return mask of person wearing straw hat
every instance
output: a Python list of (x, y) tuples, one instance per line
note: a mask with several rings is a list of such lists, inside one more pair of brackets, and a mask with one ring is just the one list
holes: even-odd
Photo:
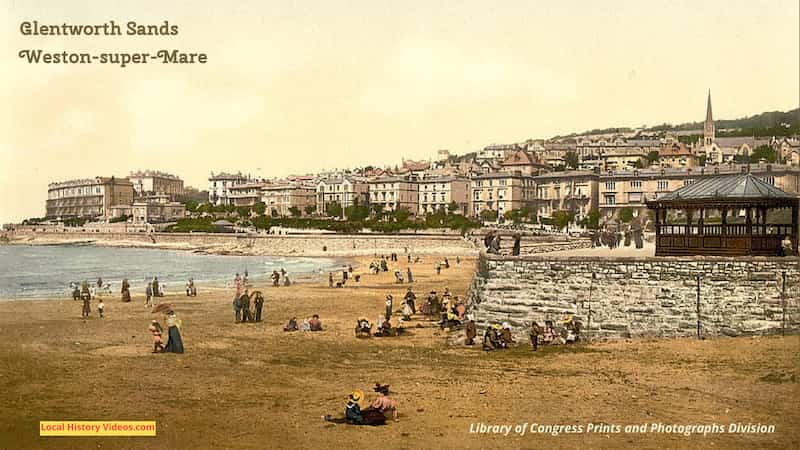
[(359, 424), (359, 425), (364, 423), (364, 419), (362, 415), (359, 403), (363, 398), (363, 392), (359, 390), (354, 390), (349, 396), (348, 401), (346, 405), (345, 412), (345, 417), (349, 423), (355, 424)]

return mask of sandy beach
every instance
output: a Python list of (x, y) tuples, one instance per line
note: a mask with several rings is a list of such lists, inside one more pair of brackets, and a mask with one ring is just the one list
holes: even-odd
[[(593, 448), (628, 446), (635, 448), (796, 448), (800, 442), (800, 418), (796, 411), (800, 336), (699, 340), (623, 341), (541, 349), (535, 354), (526, 346), (485, 354), (478, 345), (472, 348), (447, 346), (448, 334), (421, 317), (409, 323), (409, 336), (360, 340), (352, 336), (356, 318), (363, 315), (374, 321), (382, 312), (386, 293), (394, 294), (397, 307), (407, 286), (394, 283), (392, 274), (366, 275), (353, 287), (330, 289), (325, 281), (278, 288), (255, 286), (265, 292), (264, 323), (233, 324), (232, 292), (199, 285), (200, 296), (170, 295), (160, 301), (172, 303), (183, 322), (184, 354), (152, 354), (147, 324), (155, 317), (143, 305), (143, 295), (135, 292), (132, 303), (120, 303), (116, 297), (106, 299), (106, 317), (81, 320), (79, 302), (60, 300), (0, 302), (0, 448), (334, 448), (379, 445), (384, 448)], [(511, 425), (534, 422), (549, 425), (622, 424), (703, 424), (760, 423), (775, 426), (775, 433), (694, 435), (667, 433), (496, 434), (470, 433), (472, 424)], [(333, 424), (320, 420), (323, 414), (342, 415), (348, 392), (360, 388), (373, 400), (371, 387), (377, 382), (389, 384), (400, 409), (399, 421), (375, 428)], [(39, 420), (156, 420), (157, 437), (47, 438), (38, 437)], [(413, 265), (416, 295), (448, 287), (457, 295), (464, 295), (475, 267), (475, 259), (465, 258), (438, 276), (433, 271), (434, 257)], [(318, 333), (285, 333), (280, 330), (291, 316), (303, 317), (318, 313), (326, 329)], [(360, 257), (356, 271), (363, 273), (369, 259)]]

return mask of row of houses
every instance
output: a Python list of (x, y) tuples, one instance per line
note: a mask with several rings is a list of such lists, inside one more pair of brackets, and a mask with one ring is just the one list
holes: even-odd
[(492, 171), (466, 176), (454, 175), (442, 176), (411, 173), (370, 177), (348, 174), (327, 174), (319, 179), (293, 182), (263, 180), (255, 182), (243, 177), (240, 183), (228, 187), (227, 197), (216, 200), (239, 206), (250, 206), (263, 201), (271, 215), (288, 216), (293, 208), (301, 214), (327, 215), (330, 205), (336, 204), (344, 208), (358, 204), (389, 212), (402, 208), (419, 217), (442, 209), (478, 218), (485, 210), (504, 215), (509, 212), (527, 209), (542, 218), (550, 218), (555, 211), (569, 211), (575, 214), (575, 221), (581, 221), (593, 208), (605, 216), (616, 216), (622, 208), (629, 207), (638, 212), (646, 209), (646, 203), (704, 177), (732, 174), (748, 171), (786, 192), (800, 193), (800, 167), (774, 164), (724, 164), (715, 166), (678, 168), (666, 167), (626, 170), (607, 170), (535, 171), (536, 166), (522, 171), (517, 165), (511, 169)]
[(127, 177), (98, 177), (50, 183), (45, 207), (46, 211), (45, 220), (61, 220), (69, 218), (80, 218), (109, 220), (124, 219), (137, 224), (171, 222), (186, 215), (186, 207), (179, 201), (184, 193), (183, 181), (177, 176), (157, 171), (148, 170), (133, 172)]

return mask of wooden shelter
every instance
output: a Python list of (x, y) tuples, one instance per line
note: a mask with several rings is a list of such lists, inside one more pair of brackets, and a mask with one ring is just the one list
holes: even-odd
[[(791, 238), (794, 255), (798, 250), (798, 213), (800, 209), (800, 198), (775, 187), (749, 173), (704, 178), (653, 201), (647, 202), (647, 207), (655, 211), (656, 245), (656, 256), (703, 255), (741, 256), (746, 255), (774, 256), (778, 254), (782, 242), (787, 235)], [(767, 216), (769, 210), (791, 209), (790, 223), (768, 223)], [(670, 211), (684, 215), (681, 221), (668, 221)], [(714, 219), (708, 214), (714, 210), (719, 213)]]

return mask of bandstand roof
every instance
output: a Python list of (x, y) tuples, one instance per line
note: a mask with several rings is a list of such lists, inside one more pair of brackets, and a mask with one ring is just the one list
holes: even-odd
[(750, 173), (716, 176), (700, 179), (693, 183), (648, 203), (648, 207), (678, 207), (686, 205), (702, 205), (710, 207), (729, 205), (782, 206), (791, 206), (797, 204), (798, 197), (782, 190), (754, 176)]

